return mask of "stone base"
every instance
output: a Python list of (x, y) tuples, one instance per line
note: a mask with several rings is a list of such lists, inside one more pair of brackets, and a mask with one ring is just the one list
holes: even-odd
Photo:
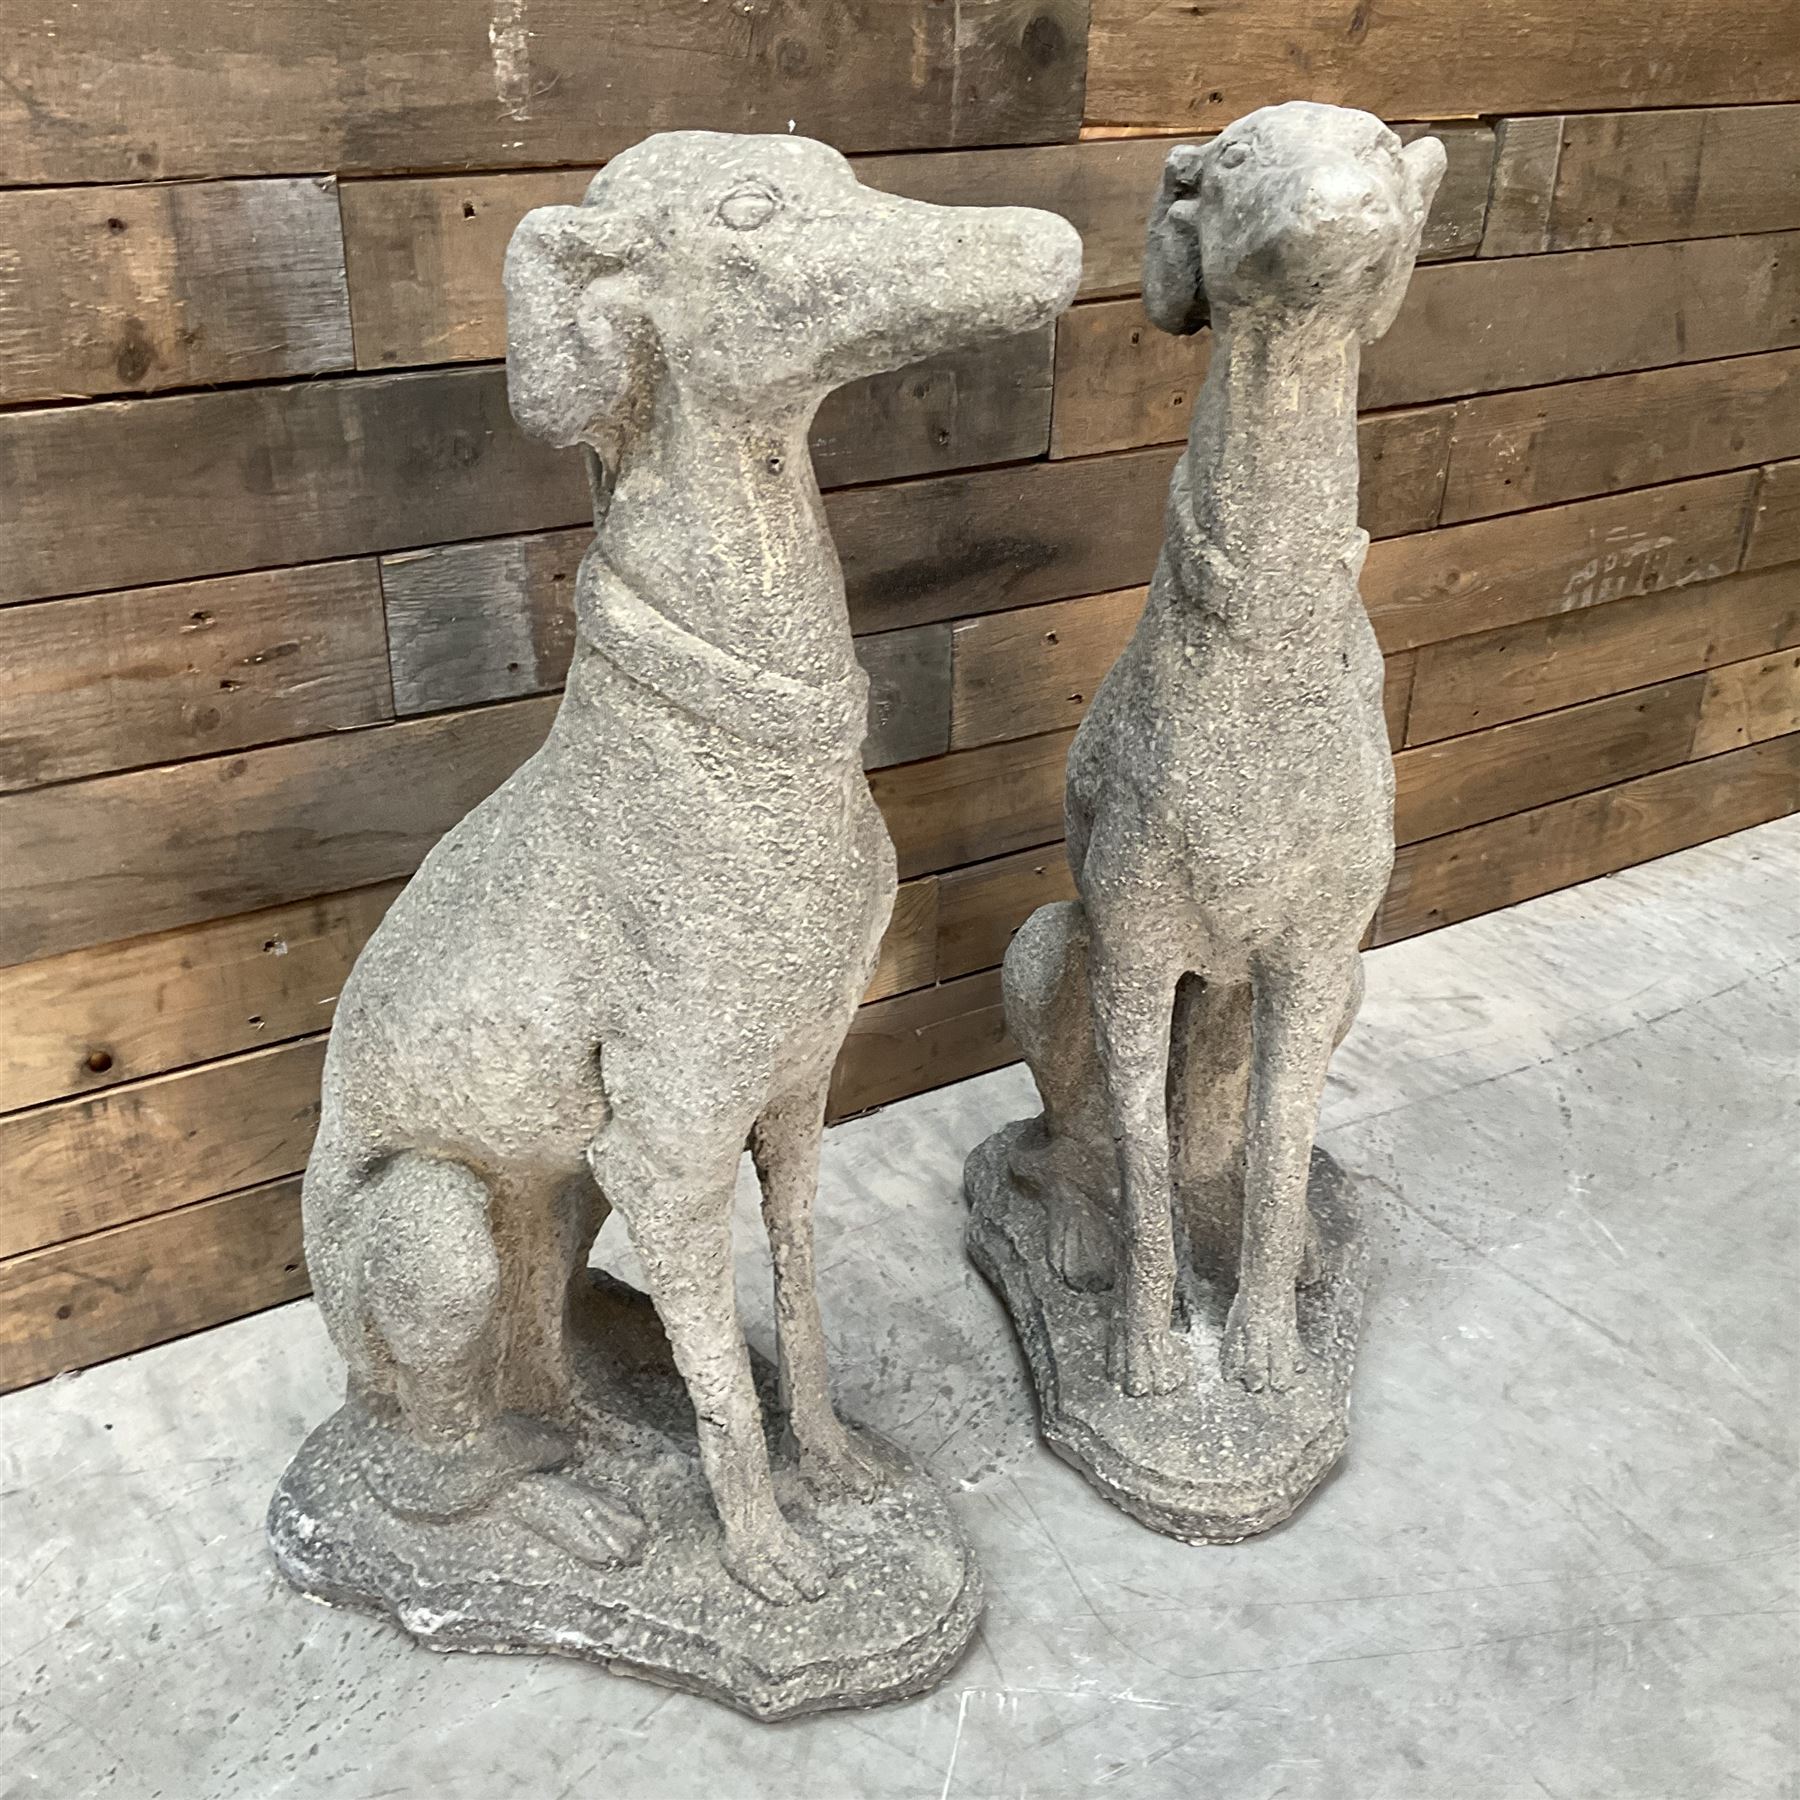
[(1020, 1120), (985, 1140), (967, 1160), (964, 1185), (971, 1208), (968, 1252), (1008, 1309), (1032, 1372), (1045, 1440), (1111, 1502), (1160, 1533), (1190, 1542), (1233, 1542), (1266, 1530), (1290, 1516), (1345, 1448), (1352, 1369), (1366, 1277), (1366, 1260), (1348, 1182), (1324, 1151), (1314, 1150), (1309, 1197), (1319, 1231), (1324, 1280), (1299, 1292), (1299, 1324), (1305, 1359), (1300, 1381), (1282, 1393), (1251, 1393), (1221, 1376), (1218, 1351), (1231, 1295), (1210, 1285), (1190, 1298), (1187, 1338), (1193, 1357), (1193, 1381), (1169, 1396), (1126, 1397), (1108, 1376), (1105, 1364), (1113, 1295), (1072, 1290), (1047, 1262), (1047, 1215), (1043, 1199), (1022, 1189), (1011, 1172), (1011, 1148), (1038, 1123)]
[[(364, 1479), (377, 1426), (351, 1402), (310, 1435), (280, 1483), (269, 1512), (269, 1532), (278, 1566), (290, 1582), (313, 1599), (390, 1616), (428, 1649), (563, 1653), (718, 1699), (762, 1720), (917, 1695), (939, 1681), (958, 1660), (979, 1621), (983, 1588), (970, 1552), (934, 1485), (893, 1447), (865, 1432), (858, 1439), (891, 1473), (871, 1502), (815, 1500), (784, 1451), (772, 1448), (777, 1493), (788, 1520), (823, 1544), (837, 1575), (822, 1600), (770, 1605), (736, 1582), (719, 1562), (720, 1530), (699, 1466), (692, 1410), (650, 1301), (632, 1289), (598, 1273), (576, 1307), (579, 1375), (591, 1418), (578, 1459), (566, 1469), (627, 1496), (646, 1526), (643, 1554), (626, 1565), (600, 1569), (569, 1555), (495, 1506), (436, 1522), (408, 1517), (376, 1501)], [(766, 1415), (775, 1420), (772, 1372), (757, 1362)]]

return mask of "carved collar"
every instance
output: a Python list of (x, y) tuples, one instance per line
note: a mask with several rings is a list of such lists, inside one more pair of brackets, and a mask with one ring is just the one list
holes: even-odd
[(761, 749), (805, 753), (833, 762), (858, 758), (867, 729), (868, 679), (859, 666), (848, 679), (828, 687), (815, 687), (731, 655), (672, 621), (633, 592), (610, 569), (590, 567), (578, 605), (580, 635), (622, 674), (672, 708)]

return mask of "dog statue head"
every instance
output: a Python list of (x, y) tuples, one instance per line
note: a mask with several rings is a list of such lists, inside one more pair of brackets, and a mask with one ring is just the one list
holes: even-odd
[(685, 131), (655, 135), (620, 155), (595, 177), (582, 204), (534, 209), (517, 227), (506, 257), (509, 391), (513, 412), (524, 429), (557, 445), (589, 444), (608, 458), (667, 379), (701, 403), (737, 413), (807, 409), (835, 387), (945, 350), (1042, 326), (1069, 304), (1079, 277), (1081, 246), (1075, 230), (1056, 215), (1023, 208), (945, 207), (894, 196), (863, 186), (838, 152), (806, 138)]
[(1405, 294), (1430, 206), (1447, 162), (1442, 143), (1428, 136), (1405, 146), (1381, 121), (1364, 111), (1296, 101), (1251, 112), (1204, 146), (1179, 145), (1170, 151), (1150, 217), (1144, 269), (1144, 309), (1159, 329), (1183, 335), (1239, 310), (1321, 319), (1369, 341), (1386, 332)]

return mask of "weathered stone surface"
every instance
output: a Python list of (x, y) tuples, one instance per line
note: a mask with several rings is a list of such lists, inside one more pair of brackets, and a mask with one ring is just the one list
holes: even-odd
[[(941, 208), (865, 190), (838, 154), (809, 140), (671, 132), (616, 158), (580, 205), (527, 214), (507, 256), (510, 397), (526, 429), (588, 455), (600, 535), (576, 582), (577, 645), (564, 700), (545, 746), (437, 846), (370, 940), (341, 996), (326, 1062), (322, 1119), (304, 1190), (307, 1255), (321, 1309), (350, 1370), (348, 1403), (304, 1448), (271, 1510), (277, 1559), (310, 1592), (387, 1611), (436, 1645), (566, 1649), (707, 1691), (763, 1716), (909, 1694), (942, 1673), (974, 1629), (980, 1585), (939, 1502), (890, 1451), (845, 1429), (831, 1406), (810, 1226), (828, 1075), (874, 962), (895, 892), (894, 852), (860, 772), (867, 698), (806, 442), (813, 411), (834, 386), (950, 348), (1044, 325), (1074, 294), (1080, 243), (1061, 219), (1024, 209)], [(732, 1290), (730, 1195), (746, 1141), (757, 1166), (774, 1257), (785, 1450), (776, 1479)], [(646, 1360), (630, 1308), (569, 1310), (608, 1210), (623, 1216), (674, 1359)]]
[[(982, 1147), (969, 1166), (973, 1250), (1012, 1307), (1045, 1403), (1046, 1428), (1121, 1505), (1176, 1535), (1240, 1537), (1285, 1516), (1342, 1445), (1360, 1266), (1308, 1198), (1309, 1163), (1326, 1067), (1362, 996), (1358, 945), (1386, 885), (1393, 858), (1393, 781), (1382, 711), (1382, 660), (1356, 585), (1368, 538), (1356, 527), (1359, 347), (1388, 328), (1404, 295), (1445, 152), (1429, 137), (1406, 146), (1369, 114), (1296, 102), (1251, 114), (1207, 145), (1172, 149), (1149, 219), (1143, 301), (1153, 324), (1179, 334), (1212, 325), (1212, 359), (1170, 492), (1167, 538), (1140, 627), (1102, 686), (1069, 752), (1066, 841), (1080, 899), (1040, 909), (1011, 944), (1003, 972), (1008, 1018), (1045, 1103), (1042, 1120)], [(1108, 1384), (1095, 1382), (1099, 1302), (1047, 1301), (1046, 1266), (1073, 1293), (1106, 1292)], [(1249, 1411), (1193, 1366), (1202, 1344)]]

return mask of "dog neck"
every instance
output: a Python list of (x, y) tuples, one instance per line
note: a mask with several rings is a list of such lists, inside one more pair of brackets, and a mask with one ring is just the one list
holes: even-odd
[(1368, 541), (1356, 525), (1357, 459), (1356, 401), (1361, 345), (1350, 330), (1245, 315), (1217, 323), (1208, 374), (1193, 416), (1187, 450), (1175, 473), (1165, 564), (1177, 595), (1224, 619), (1234, 638), (1298, 643), (1340, 636), (1345, 603), (1356, 600), (1355, 580)]
[(816, 401), (754, 416), (687, 395), (673, 373), (661, 383), (653, 413), (622, 448), (611, 492), (597, 492), (594, 593), (614, 596), (606, 608), (577, 596), (581, 635), (605, 652), (620, 590), (714, 653), (711, 665), (742, 664), (748, 676), (827, 693), (858, 687), (862, 680), (849, 629), (841, 569), (826, 523), (806, 437)]

